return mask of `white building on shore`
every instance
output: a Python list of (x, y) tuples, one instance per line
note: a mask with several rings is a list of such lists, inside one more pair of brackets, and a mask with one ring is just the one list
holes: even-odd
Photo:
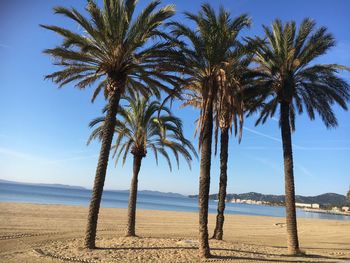
[(316, 203), (311, 204), (301, 203), (295, 203), (296, 207), (307, 208), (319, 209), (320, 207), (320, 205)]
[(264, 205), (269, 204), (269, 202), (263, 201), (259, 201), (247, 199), (248, 200), (244, 199), (237, 199), (233, 198), (231, 201), (231, 203), (238, 203), (249, 204)]
[(299, 203), (295, 203), (296, 208), (297, 207), (308, 208), (312, 208), (312, 204)]
[(350, 207), (344, 206), (343, 208), (342, 206), (342, 211), (345, 212), (350, 212)]
[(331, 211), (335, 212), (339, 212), (341, 210), (337, 207), (332, 207)]

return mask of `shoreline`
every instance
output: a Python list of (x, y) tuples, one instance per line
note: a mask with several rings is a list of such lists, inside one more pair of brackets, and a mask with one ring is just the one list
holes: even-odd
[[(87, 209), (89, 205), (77, 204), (66, 204), (54, 203), (32, 202), (25, 202), (21, 201), (17, 202), (11, 201), (0, 201), (0, 203), (11, 204), (39, 205), (48, 206), (60, 206), (85, 208)], [(297, 208), (301, 211), (309, 213), (323, 214), (327, 214), (337, 216), (346, 216), (347, 219), (327, 218), (323, 218), (303, 217), (297, 216), (298, 220), (302, 219), (303, 220), (322, 220), (342, 222), (343, 221), (345, 222), (350, 221), (350, 217), (347, 216), (349, 215), (324, 213), (311, 211), (306, 211), (303, 209)], [(225, 216), (238, 216), (259, 217), (263, 217), (279, 219), (283, 220), (286, 216), (265, 215), (261, 215), (253, 213), (242, 213), (238, 212), (234, 213), (226, 213), (225, 211)], [(198, 214), (198, 212), (194, 211), (171, 210), (169, 209), (155, 209), (141, 208), (137, 208), (137, 211), (145, 211), (162, 212), (187, 213)], [(128, 207), (119, 207), (101, 206), (101, 208), (108, 209), (119, 209), (126, 210)], [(214, 212), (209, 212), (210, 216), (216, 215), (216, 211)], [(242, 204), (245, 205), (251, 205), (249, 204)]]
[(350, 211), (349, 213), (340, 211), (336, 211), (320, 209), (305, 208), (301, 209), (306, 212), (318, 213), (325, 214), (337, 215), (348, 216), (350, 217)]
[[(306, 212), (317, 213), (334, 215), (349, 216), (350, 216), (350, 212), (336, 211), (323, 209), (309, 208), (305, 208), (298, 206), (295, 208)], [(285, 205), (283, 204), (264, 203), (261, 204), (253, 203), (239, 202), (225, 201), (225, 203), (237, 204), (252, 205), (259, 206), (278, 207), (284, 207), (285, 209)], [(216, 199), (212, 199), (212, 201), (217, 202), (219, 201)]]

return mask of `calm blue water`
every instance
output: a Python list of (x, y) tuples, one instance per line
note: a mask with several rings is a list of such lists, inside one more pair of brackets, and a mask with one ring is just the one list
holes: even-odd
[[(54, 204), (73, 205), (88, 206), (91, 194), (91, 190), (81, 189), (75, 189), (56, 187), (41, 186), (24, 184), (0, 183), (0, 202), (23, 202), (45, 204)], [(197, 200), (183, 196), (174, 196), (165, 194), (149, 193), (139, 193), (137, 204), (137, 208), (153, 210), (167, 210), (174, 211), (197, 212), (198, 208)], [(284, 217), (285, 213), (284, 207), (277, 207), (241, 204), (226, 203), (225, 213), (230, 214), (255, 215), (265, 216)], [(128, 193), (124, 191), (104, 191), (102, 202), (102, 207), (126, 208), (128, 203)], [(305, 212), (298, 209), (297, 212), (298, 217), (323, 219), (344, 220), (350, 221), (350, 216), (333, 215)], [(209, 208), (209, 213), (216, 213), (216, 207), (217, 203), (214, 201), (210, 201)]]

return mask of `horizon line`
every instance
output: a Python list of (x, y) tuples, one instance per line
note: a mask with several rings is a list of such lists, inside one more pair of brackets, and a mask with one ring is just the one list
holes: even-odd
[[(92, 188), (88, 188), (84, 186), (75, 185), (71, 185), (62, 183), (48, 183), (32, 182), (14, 181), (0, 178), (0, 183), (6, 182), (13, 183), (23, 184), (40, 185), (60, 185), (64, 186), (82, 188), (86, 190), (92, 191)], [(198, 193), (196, 194), (183, 194), (175, 192), (168, 191), (154, 190), (146, 189), (142, 189), (138, 191), (149, 191), (154, 192), (167, 193), (176, 194), (188, 197), (191, 196), (198, 195)], [(315, 197), (320, 195), (329, 194), (336, 194), (344, 196), (346, 196), (346, 194), (337, 193), (333, 192), (324, 192), (326, 193), (322, 193), (314, 195), (308, 195), (296, 194), (296, 196), (311, 197)], [(253, 191), (247, 191), (249, 192), (237, 193), (226, 193), (229, 194), (238, 194), (256, 193), (264, 195), (269, 195), (284, 196), (284, 194), (275, 194), (267, 193), (269, 194)], [(106, 188), (103, 190), (108, 191), (131, 191), (128, 189), (110, 189)], [(219, 194), (217, 193), (211, 193), (210, 195)]]

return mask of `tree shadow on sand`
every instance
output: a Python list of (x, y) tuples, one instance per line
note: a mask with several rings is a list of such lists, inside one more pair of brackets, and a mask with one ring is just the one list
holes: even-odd
[[(301, 247), (304, 249), (317, 250), (327, 250), (334, 249), (344, 251), (349, 251), (349, 249), (347, 248), (333, 248), (327, 247), (329, 248), (319, 247), (303, 247), (305, 246)], [(347, 243), (334, 243), (324, 242), (320, 242), (323, 243), (333, 244), (350, 245)], [(287, 249), (287, 247), (281, 246), (271, 246), (269, 247), (276, 248), (280, 248)]]
[[(307, 258), (310, 256), (306, 256), (299, 258), (298, 256), (298, 260), (291, 260), (283, 259), (275, 258), (277, 259), (267, 258), (245, 257), (241, 256), (240, 256), (216, 256), (216, 255), (211, 258), (214, 260), (227, 260), (246, 260), (250, 262), (274, 262), (293, 263), (313, 263), (303, 258)], [(329, 263), (339, 263), (339, 260), (344, 260), (342, 259), (333, 259), (337, 261), (326, 261)], [(325, 259), (329, 259), (327, 256)], [(322, 256), (318, 257), (321, 258), (322, 258)]]
[(95, 249), (102, 250), (157, 250), (161, 249), (168, 250), (187, 249), (197, 250), (199, 248), (197, 247), (188, 247), (190, 246), (184, 247), (179, 246), (159, 247), (155, 247), (151, 246), (153, 247), (98, 247)]
[[(214, 252), (227, 251), (231, 252), (253, 254), (260, 257), (243, 256), (225, 255), (214, 255), (207, 261), (209, 262), (212, 260), (249, 260), (249, 262), (271, 262), (300, 263), (311, 263), (308, 259), (312, 259), (335, 260), (333, 261), (326, 261), (336, 263), (342, 260), (350, 260), (350, 258), (346, 258), (332, 257), (322, 255), (312, 254), (306, 254), (302, 256), (294, 257), (284, 254), (273, 254), (261, 252), (254, 252), (246, 250), (240, 250), (220, 248), (212, 248), (211, 250)], [(126, 247), (99, 247), (95, 249), (102, 250), (110, 250), (114, 251), (121, 250), (174, 250), (196, 250), (199, 248), (195, 246), (145, 246), (135, 247), (130, 246)], [(290, 258), (292, 259), (282, 259), (279, 257)]]
[[(283, 254), (273, 254), (261, 252), (254, 252), (246, 250), (225, 249), (223, 248), (213, 248), (210, 250), (215, 251), (215, 250), (222, 251), (227, 251), (243, 253), (247, 253), (261, 256), (270, 257), (275, 257), (273, 258), (262, 258), (238, 256), (229, 256), (213, 255), (214, 260), (215, 259), (230, 260), (248, 260), (254, 262), (254, 261), (261, 262), (288, 262), (286, 263), (293, 262), (304, 263), (311, 262), (306, 259), (315, 259), (334, 260), (336, 260), (331, 262), (338, 262), (341, 260), (350, 260), (350, 258), (338, 257), (333, 257), (315, 254), (307, 254), (300, 256), (298, 256), (294, 257), (289, 255)], [(277, 257), (283, 257), (297, 259), (299, 260), (295, 261), (297, 260), (280, 259)], [(283, 248), (285, 247), (280, 247)], [(326, 261), (329, 262), (331, 261)]]

